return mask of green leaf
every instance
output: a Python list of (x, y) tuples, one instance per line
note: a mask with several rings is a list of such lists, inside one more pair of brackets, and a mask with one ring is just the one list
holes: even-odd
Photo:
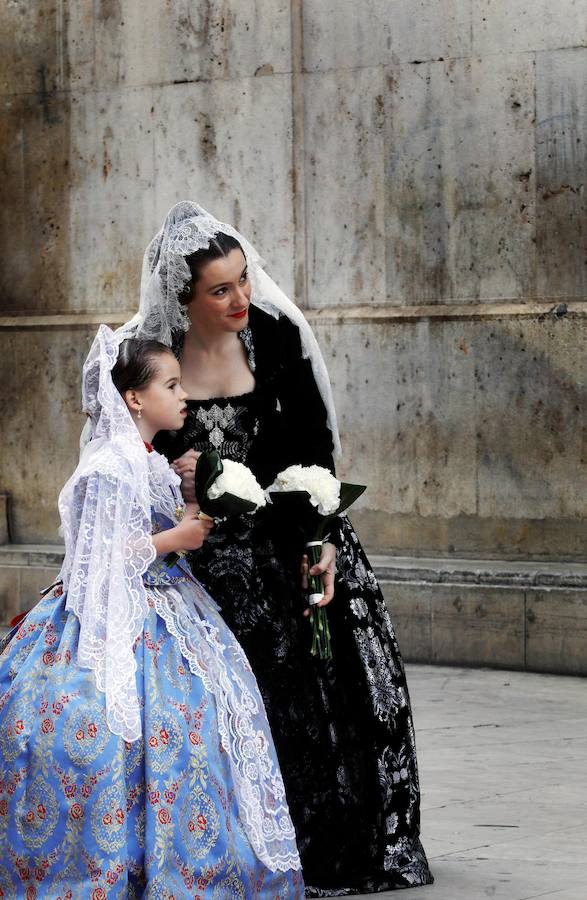
[(223, 465), (218, 451), (214, 450), (202, 452), (197, 460), (195, 474), (195, 489), (196, 499), (201, 509), (206, 512), (205, 505), (207, 498), (207, 494), (210, 487), (223, 471)]

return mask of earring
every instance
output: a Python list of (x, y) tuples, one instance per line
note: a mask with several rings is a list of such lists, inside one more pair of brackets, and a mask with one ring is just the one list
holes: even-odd
[(137, 414), (137, 418), (139, 418), (139, 420), (142, 416), (142, 408), (140, 407), (139, 406)]

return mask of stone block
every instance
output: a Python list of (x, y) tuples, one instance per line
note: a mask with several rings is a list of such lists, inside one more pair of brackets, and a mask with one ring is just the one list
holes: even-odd
[(71, 192), (68, 235), (71, 254), (69, 308), (81, 312), (107, 312), (138, 308), (142, 255), (148, 242), (160, 226), (155, 215), (155, 183), (153, 154), (154, 140), (153, 129), (154, 115), (152, 89), (146, 88), (112, 93), (93, 91), (73, 93), (72, 100), (71, 168), (75, 189)]
[(0, 268), (0, 313), (49, 313), (67, 309), (70, 301), (69, 288), (69, 215), (71, 182), (69, 169), (70, 99), (66, 94), (36, 93), (0, 96), (2, 155), (0, 169), (2, 200), (0, 204), (0, 242), (3, 248), (3, 259)]
[(260, 0), (212, 0), (202, 3), (180, 0), (163, 4), (155, 0), (138, 3), (133, 0), (117, 0), (96, 6), (89, 0), (79, 0), (72, 8), (68, 31), (71, 78), (74, 87), (107, 89), (134, 86), (176, 84), (222, 79), (229, 80), (275, 72), (291, 72), (290, 4), (281, 0), (268, 5)]
[(21, 570), (20, 587), (20, 605), (21, 611), (27, 611), (33, 607), (40, 599), (40, 593), (43, 592), (55, 582), (59, 573), (59, 568), (45, 567), (28, 567)]
[(402, 584), (386, 582), (381, 582), (381, 587), (396, 633), (403, 658), (408, 661), (426, 663), (430, 662), (432, 655), (431, 624), (431, 609), (432, 597), (430, 588), (419, 584)]
[(386, 299), (385, 271), (384, 88), (383, 71), (378, 69), (343, 70), (306, 75), (304, 81), (305, 103), (306, 255), (308, 305), (312, 307), (365, 303), (382, 303)]
[(303, 8), (304, 60), (305, 71), (323, 71), (333, 69), (354, 69), (388, 63), (397, 60), (426, 60), (471, 55), (471, 5), (463, 0), (446, 0), (441, 4), (431, 0), (365, 0), (361, 4), (348, 0), (305, 0)]
[(525, 667), (524, 644), (524, 592), (514, 589), (481, 587), (469, 585), (436, 585), (428, 589), (431, 599), (432, 645), (432, 661), (440, 664), (486, 666), (520, 669)]
[(348, 480), (367, 484), (368, 488), (351, 513), (369, 547), (390, 548), (397, 554), (458, 554), (505, 558), (584, 559), (583, 510), (587, 487), (587, 461), (584, 432), (576, 423), (585, 403), (585, 388), (576, 373), (583, 371), (587, 348), (585, 320), (544, 316), (491, 320), (438, 320), (415, 322), (346, 323), (343, 312), (336, 323), (317, 320), (314, 327), (327, 358), (341, 427), (343, 454), (338, 473)]
[[(587, 295), (587, 190), (585, 186), (585, 173), (587, 169), (587, 105), (586, 98), (587, 48), (537, 54), (536, 80), (536, 176), (538, 293), (543, 296), (585, 299)], [(582, 3), (583, 16), (587, 21), (587, 5)]]
[(463, 59), (421, 64), (392, 65), (388, 68), (385, 111), (386, 133), (386, 183), (387, 301), (402, 304), (472, 301), (525, 300), (535, 295), (536, 248), (534, 243), (535, 165), (534, 128), (534, 65), (531, 56), (493, 56), (482, 59)]
[(0, 380), (3, 386), (3, 401), (0, 405), (0, 431), (3, 437), (3, 451), (0, 457), (0, 488), (9, 492), (13, 502), (12, 510), (13, 540), (20, 542), (58, 542), (57, 496), (63, 485), (74, 469), (79, 457), (79, 436), (85, 420), (81, 413), (81, 376), (82, 366), (95, 332), (94, 326), (65, 329), (31, 329), (0, 331)]
[(575, 675), (587, 675), (587, 591), (568, 589), (563, 593), (545, 590), (528, 595), (526, 611), (526, 658), (528, 667), (538, 671)]
[(0, 546), (5, 544), (10, 540), (9, 527), (9, 496), (4, 493), (0, 493)]
[[(395, 324), (345, 324), (343, 319), (336, 327), (318, 324), (315, 330), (326, 353), (337, 405), (343, 442), (343, 458), (340, 473), (349, 480), (367, 484), (367, 491), (352, 510), (379, 510), (396, 514), (418, 511), (422, 528), (426, 529), (426, 517), (440, 514), (447, 517), (474, 513), (476, 508), (476, 453), (473, 357), (468, 351), (467, 336), (460, 324), (423, 322)], [(366, 541), (374, 543), (370, 534)]]
[(0, 566), (0, 626), (7, 626), (11, 619), (21, 611), (20, 606), (20, 578), (21, 570), (17, 567), (10, 567)]
[(525, 0), (477, 0), (472, 5), (473, 52), (477, 55), (533, 52), (575, 46), (587, 42), (587, 8), (581, 0), (562, 0), (556, 6), (547, 0), (535, 0), (531, 4)]
[(293, 244), (291, 106), (291, 75), (244, 79), (236, 90), (234, 82), (218, 81), (161, 88), (153, 92), (153, 110), (155, 183), (154, 196), (156, 212), (154, 234), (169, 207), (180, 199), (194, 199), (215, 215), (239, 228), (267, 261), (267, 268), (286, 292), (293, 295)]
[(33, 94), (39, 98), (44, 94), (49, 94), (63, 86), (63, 52), (65, 39), (64, 26), (63, 3), (58, 0), (14, 0), (14, 2), (5, 2), (0, 7), (0, 95), (23, 94)]
[(471, 344), (471, 354), (474, 360), (477, 415), (478, 514), (482, 517), (576, 519), (578, 526), (585, 512), (584, 500), (587, 495), (587, 474), (586, 435), (578, 424), (578, 414), (585, 405), (585, 385), (578, 373), (583, 372), (587, 349), (587, 330), (583, 321), (546, 317), (517, 321), (513, 319), (493, 322), (490, 327), (476, 328), (476, 338)]

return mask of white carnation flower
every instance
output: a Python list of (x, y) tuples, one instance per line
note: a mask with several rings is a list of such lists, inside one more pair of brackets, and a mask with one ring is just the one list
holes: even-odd
[(252, 501), (258, 509), (266, 504), (265, 494), (250, 469), (241, 463), (235, 461), (222, 459), (223, 471), (208, 490), (208, 498), (214, 501), (227, 492), (244, 500)]
[(305, 491), (310, 495), (310, 501), (317, 509), (321, 515), (330, 515), (336, 511), (340, 504), (340, 483), (328, 469), (315, 465), (307, 466), (293, 465), (278, 474), (273, 485), (268, 488), (266, 493), (276, 492)]

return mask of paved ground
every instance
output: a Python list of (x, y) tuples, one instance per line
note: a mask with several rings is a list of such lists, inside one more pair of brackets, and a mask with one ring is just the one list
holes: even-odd
[(418, 746), (422, 792), (422, 838), (437, 882), (432, 886), (401, 892), (386, 892), (370, 896), (379, 900), (480, 900), (587, 900), (587, 679), (504, 671), (455, 669), (413, 665), (408, 667)]

